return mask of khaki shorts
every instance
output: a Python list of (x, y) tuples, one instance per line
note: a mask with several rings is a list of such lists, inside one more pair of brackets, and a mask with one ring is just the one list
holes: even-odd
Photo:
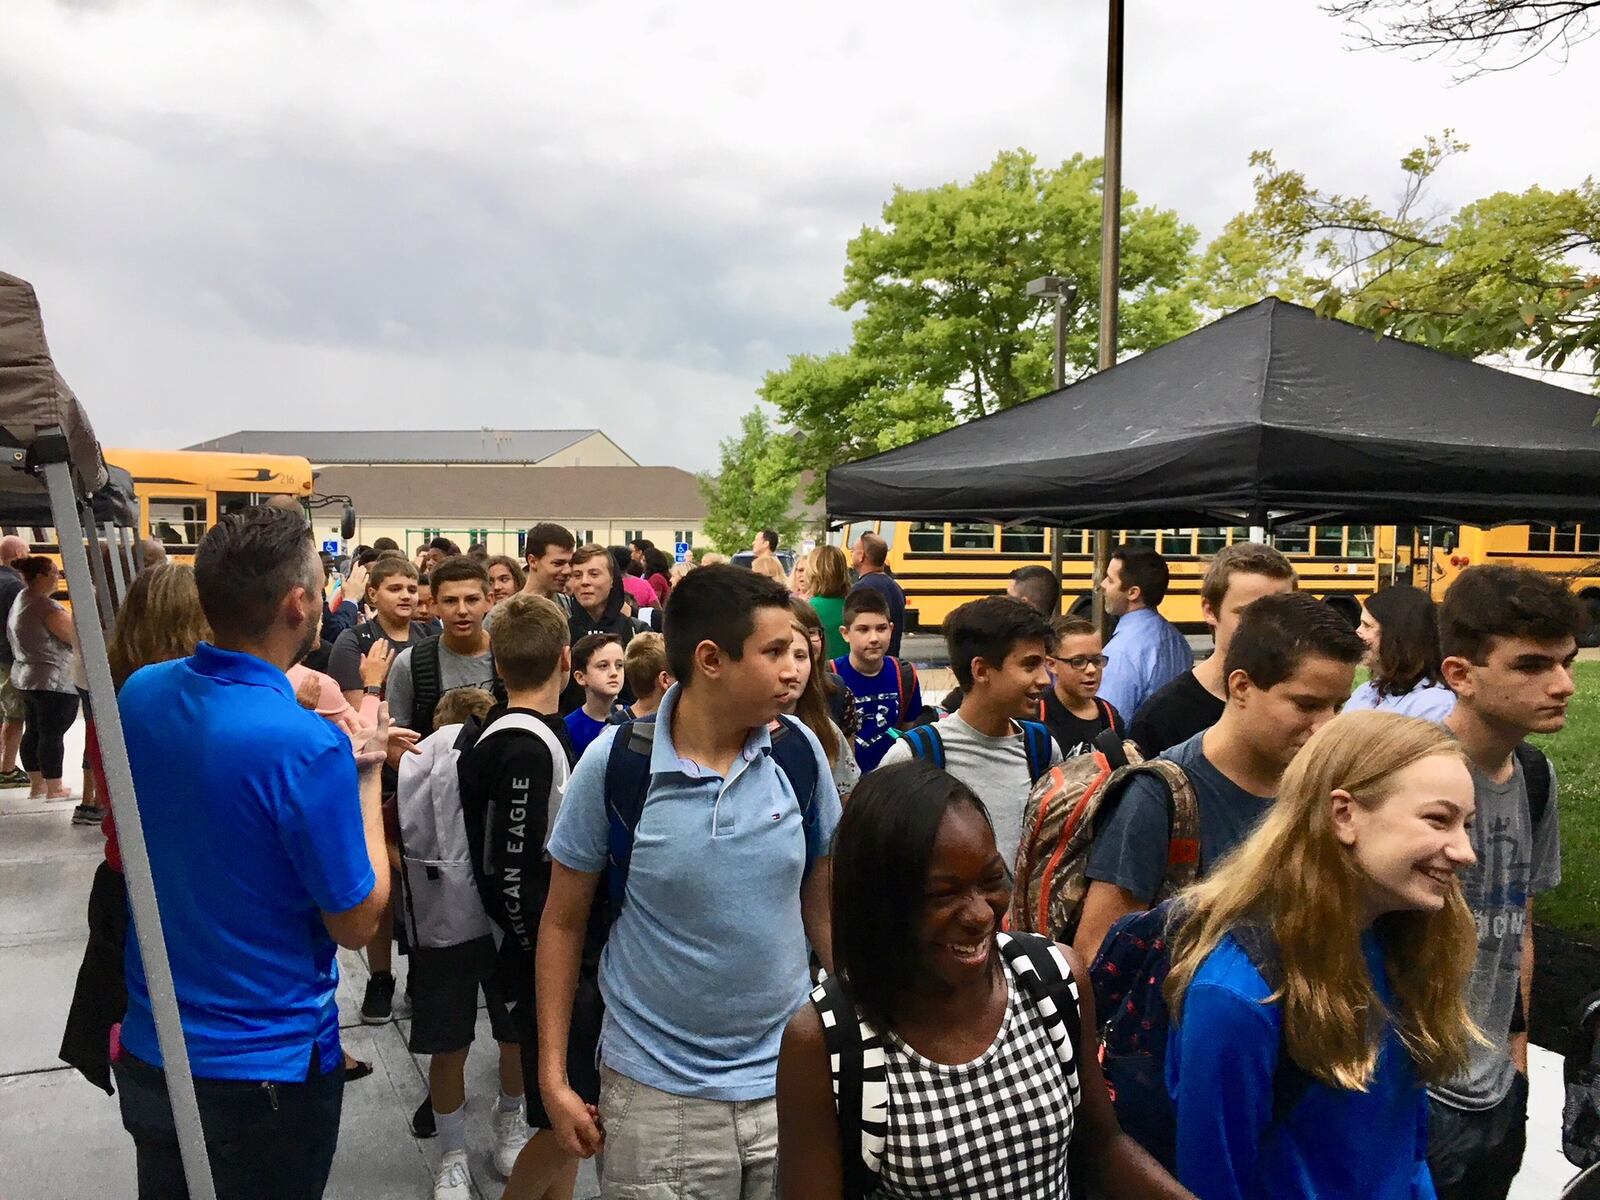
[(24, 720), (25, 716), (24, 702), (20, 694), (11, 683), (8, 668), (0, 668), (0, 720), (8, 722), (18, 722)]

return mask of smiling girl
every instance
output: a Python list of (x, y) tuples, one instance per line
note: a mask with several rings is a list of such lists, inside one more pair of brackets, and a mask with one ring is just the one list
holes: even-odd
[(1204, 1200), (1361, 1196), (1366, 1200), (1431, 1200), (1435, 1193), (1425, 1158), (1428, 1105), (1424, 1084), (1450, 1078), (1461, 1069), (1476, 1033), (1465, 1008), (1465, 986), (1476, 952), (1475, 926), (1455, 876), (1475, 860), (1467, 831), (1474, 814), (1474, 787), (1457, 743), (1437, 724), (1388, 712), (1342, 714), (1314, 734), (1287, 770), (1272, 810), (1256, 833), (1184, 898), (1184, 915), (1174, 933), (1167, 996), (1174, 1023), (1167, 1056), (1167, 1081), (1177, 1106), (1178, 1177)]

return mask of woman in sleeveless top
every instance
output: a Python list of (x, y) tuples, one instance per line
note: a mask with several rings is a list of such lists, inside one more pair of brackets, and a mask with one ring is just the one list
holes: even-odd
[(26, 582), (9, 615), (7, 630), (13, 656), (10, 681), (25, 701), (26, 724), (21, 746), (22, 763), (30, 778), (30, 799), (70, 800), (77, 798), (63, 783), (65, 735), (76, 719), (79, 703), (72, 675), (72, 660), (76, 641), (71, 619), (65, 608), (51, 597), (59, 582), (59, 571), (53, 559), (35, 555), (14, 564)]
[[(844, 811), (832, 854), (834, 955), (839, 978), (820, 987), (790, 1021), (782, 1044), (778, 1073), (780, 1193), (788, 1200), (837, 1200), (849, 1196), (1057, 1199), (1078, 1195), (1069, 1181), (1069, 1149), (1099, 1196), (1188, 1199), (1187, 1193), (1118, 1127), (1098, 1064), (1092, 993), (1085, 971), (1070, 949), (1040, 938), (999, 932), (1011, 896), (1007, 864), (997, 852), (990, 817), (976, 795), (953, 776), (920, 760), (881, 769), (865, 777)], [(864, 1069), (849, 1078), (830, 1048), (830, 1031), (860, 1022)]]

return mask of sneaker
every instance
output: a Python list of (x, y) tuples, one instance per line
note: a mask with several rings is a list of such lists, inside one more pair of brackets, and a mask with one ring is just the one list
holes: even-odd
[(27, 772), (19, 767), (8, 772), (0, 772), (0, 790), (25, 786), (29, 786), (31, 782)]
[(371, 976), (366, 988), (360, 1012), (360, 1018), (363, 1024), (376, 1026), (388, 1023), (393, 1019), (392, 1004), (395, 987), (395, 981), (391, 973), (385, 972)]
[(80, 804), (75, 807), (71, 820), (72, 825), (100, 825), (103, 819), (103, 810), (97, 807), (91, 807)]
[(466, 1151), (453, 1151), (444, 1155), (435, 1179), (432, 1196), (434, 1200), (474, 1200)]
[(413, 1115), (411, 1126), (413, 1136), (419, 1139), (430, 1139), (437, 1135), (436, 1121), (431, 1105), (431, 1096), (425, 1095), (419, 1107)]
[(393, 1000), (392, 1007), (393, 1016), (396, 1021), (410, 1019), (413, 1014), (413, 1004), (409, 988), (409, 980), (405, 992)]
[(496, 1108), (493, 1118), (494, 1144), (492, 1159), (495, 1169), (502, 1178), (509, 1179), (519, 1154), (534, 1132), (526, 1123), (524, 1107), (519, 1104), (518, 1108), (509, 1112)]

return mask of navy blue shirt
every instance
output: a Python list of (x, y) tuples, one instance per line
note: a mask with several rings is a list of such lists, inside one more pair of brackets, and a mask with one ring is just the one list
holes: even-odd
[[(341, 1066), (335, 947), (320, 914), (351, 909), (368, 897), (376, 882), (367, 851), (354, 760), (348, 738), (327, 720), (300, 706), (283, 671), (262, 659), (201, 643), (193, 657), (146, 667), (132, 675), (120, 693), (119, 704), (193, 1075), (206, 1078), (300, 1082), (314, 1063), (324, 1072)], [(162, 1065), (137, 938), (126, 943), (127, 1010), (121, 1040), (130, 1053), (152, 1065)]]

